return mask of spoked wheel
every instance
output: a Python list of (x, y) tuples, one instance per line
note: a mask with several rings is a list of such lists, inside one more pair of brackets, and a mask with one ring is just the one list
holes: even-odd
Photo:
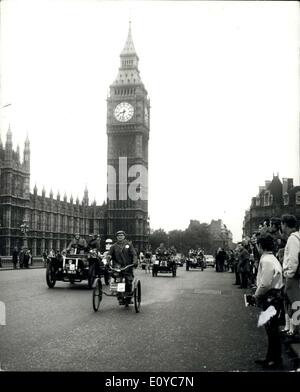
[(54, 266), (52, 261), (50, 260), (47, 265), (46, 272), (46, 281), (49, 288), (53, 288), (55, 286), (56, 280)]
[(88, 277), (88, 287), (90, 290), (93, 286), (94, 281), (96, 277), (95, 274), (95, 264), (93, 263), (89, 266)]
[(98, 277), (95, 283), (95, 286), (93, 290), (93, 308), (95, 312), (98, 311), (100, 304), (100, 303), (102, 300), (102, 285), (100, 277), (99, 279)]
[(141, 299), (141, 284), (139, 280), (137, 283), (136, 289), (135, 287), (134, 292), (134, 304), (136, 313), (139, 313), (140, 309)]

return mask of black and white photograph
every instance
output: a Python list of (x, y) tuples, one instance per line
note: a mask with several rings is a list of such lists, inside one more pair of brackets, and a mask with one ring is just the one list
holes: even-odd
[[(0, 8), (0, 373), (73, 372), (110, 374), (103, 385), (110, 390), (116, 387), (132, 390), (144, 387), (196, 387), (194, 375), (213, 373), (300, 373), (300, 121), (300, 11), (298, 1), (199, 1), (1, 0)], [(138, 373), (158, 375), (142, 382)], [(168, 372), (172, 377), (159, 377), (160, 372)], [(135, 377), (123, 379), (134, 372)]]

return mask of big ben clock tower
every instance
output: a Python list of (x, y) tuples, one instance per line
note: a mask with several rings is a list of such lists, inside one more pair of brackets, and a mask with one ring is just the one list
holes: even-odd
[(141, 80), (138, 65), (139, 58), (136, 53), (132, 38), (130, 23), (128, 36), (124, 47), (120, 55), (120, 67), (116, 78), (110, 87), (110, 92), (107, 102), (108, 168), (107, 201), (108, 206), (107, 217), (108, 236), (113, 237), (118, 230), (124, 230), (128, 238), (133, 241), (135, 247), (139, 250), (144, 250), (148, 242), (148, 151), (150, 102), (144, 85)]

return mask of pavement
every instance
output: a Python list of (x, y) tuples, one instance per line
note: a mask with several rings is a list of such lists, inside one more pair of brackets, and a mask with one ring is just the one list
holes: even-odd
[[(135, 275), (141, 280), (142, 290), (141, 312), (136, 314), (132, 305), (128, 309), (118, 305), (116, 298), (103, 296), (99, 311), (95, 313), (92, 308), (92, 291), (88, 289), (86, 282), (73, 285), (58, 281), (53, 289), (49, 289), (46, 284), (44, 269), (10, 270), (0, 271), (0, 299), (6, 305), (6, 325), (0, 326), (0, 364), (3, 371), (133, 371), (210, 372), (214, 371), (229, 372), (262, 372), (261, 368), (253, 362), (256, 358), (264, 358), (267, 343), (264, 329), (256, 327), (259, 309), (244, 306), (243, 295), (246, 291), (233, 287), (233, 273), (216, 273), (213, 269), (185, 271), (185, 267), (178, 267), (176, 277), (160, 273), (155, 278), (141, 270), (136, 270)], [(284, 345), (284, 371), (292, 371), (294, 363)]]

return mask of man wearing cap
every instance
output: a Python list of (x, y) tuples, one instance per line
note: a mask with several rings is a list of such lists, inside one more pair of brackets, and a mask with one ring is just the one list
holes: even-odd
[[(131, 242), (127, 241), (125, 237), (125, 232), (121, 230), (116, 233), (117, 242), (113, 244), (110, 248), (108, 252), (108, 258), (112, 260), (113, 265), (118, 265), (122, 268), (133, 263), (136, 268), (138, 264), (137, 256), (136, 252)], [(132, 267), (124, 271), (125, 281), (125, 289), (127, 294), (132, 293), (132, 284), (134, 276)]]
[(98, 252), (100, 252), (101, 240), (100, 235), (97, 234), (93, 234), (92, 233), (91, 238), (88, 243), (88, 247), (90, 250), (94, 249)]
[(85, 239), (80, 237), (80, 235), (79, 233), (75, 233), (74, 238), (69, 244), (67, 248), (67, 251), (69, 251), (73, 248), (76, 252), (77, 253), (79, 253), (83, 251), (86, 251), (87, 247), (87, 243)]

